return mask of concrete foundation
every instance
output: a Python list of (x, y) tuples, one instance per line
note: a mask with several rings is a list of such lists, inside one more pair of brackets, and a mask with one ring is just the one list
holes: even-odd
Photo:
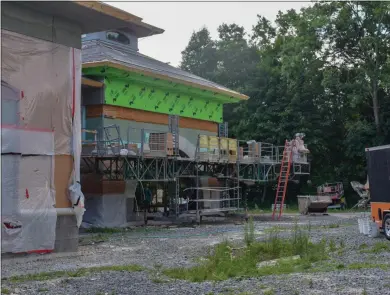
[(77, 223), (75, 215), (65, 215), (61, 216), (57, 216), (56, 231), (55, 248), (55, 252), (78, 252), (79, 234), (79, 228), (77, 227)]

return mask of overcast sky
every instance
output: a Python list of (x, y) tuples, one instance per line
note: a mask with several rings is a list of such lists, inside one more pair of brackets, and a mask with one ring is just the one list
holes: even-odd
[(258, 14), (262, 15), (273, 21), (279, 10), (285, 11), (292, 8), (297, 10), (310, 4), (309, 2), (288, 1), (282, 2), (276, 2), (272, 1), (266, 2), (218, 2), (207, 3), (203, 2), (178, 2), (174, 3), (170, 2), (123, 2), (119, 1), (115, 2), (108, 2), (108, 4), (116, 7), (143, 18), (143, 21), (150, 24), (161, 28), (166, 31), (162, 34), (140, 39), (139, 46), (140, 52), (164, 62), (170, 62), (171, 65), (178, 66), (181, 59), (181, 51), (184, 50), (193, 32), (205, 26), (209, 29), (213, 38), (217, 37), (217, 27), (223, 23), (235, 23), (244, 27), (249, 32), (256, 23)]

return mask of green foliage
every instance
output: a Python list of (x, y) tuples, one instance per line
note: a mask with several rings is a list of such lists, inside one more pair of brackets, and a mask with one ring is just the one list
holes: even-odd
[[(390, 2), (363, 2), (359, 1), (327, 2), (321, 1), (299, 11), (291, 10), (279, 13), (274, 24), (260, 14), (251, 32), (247, 33), (243, 28), (235, 24), (222, 24), (218, 29), (219, 37), (212, 41), (206, 27), (194, 34), (183, 56), (181, 67), (201, 76), (251, 96), (248, 101), (225, 106), (224, 119), (229, 122), (229, 136), (281, 144), (297, 132), (306, 132), (306, 142), (311, 152), (312, 164), (311, 175), (312, 187), (301, 185), (294, 194), (300, 191), (310, 192), (325, 182), (343, 181), (348, 204), (354, 205), (351, 196), (357, 197), (348, 184), (353, 180), (364, 181), (366, 177), (365, 147), (390, 143), (390, 46)], [(274, 191), (268, 188), (267, 195), (274, 196)], [(194, 58), (196, 52), (201, 58)], [(198, 35), (205, 36), (202, 40)], [(206, 64), (210, 65), (206, 71)], [(207, 51), (210, 46), (213, 50)]]
[(390, 246), (388, 242), (387, 241), (383, 241), (379, 242), (376, 242), (371, 249), (367, 249), (367, 247), (361, 247), (361, 252), (364, 253), (369, 253), (378, 254), (383, 252), (387, 252), (390, 251)]
[[(283, 238), (278, 236), (278, 232), (271, 232), (266, 240), (261, 242), (253, 241), (244, 248), (235, 249), (227, 241), (216, 246), (213, 253), (209, 255), (197, 266), (190, 268), (184, 268), (168, 269), (164, 270), (164, 274), (175, 279), (182, 279), (195, 282), (208, 281), (217, 281), (224, 280), (235, 277), (255, 277), (276, 274), (285, 274), (295, 272), (301, 272), (310, 269), (313, 263), (327, 259), (327, 246), (325, 240), (318, 243), (313, 243), (309, 241), (309, 236), (307, 232), (295, 226), (292, 238)], [(276, 259), (280, 259), (274, 264), (266, 264), (259, 267), (258, 262), (269, 261)], [(293, 259), (290, 257), (300, 255), (300, 259)]]
[(247, 246), (249, 246), (255, 241), (254, 226), (253, 217), (250, 217), (249, 220), (249, 222), (245, 224), (244, 231), (244, 240)]
[(57, 271), (29, 274), (18, 276), (14, 276), (7, 278), (3, 278), (2, 281), (8, 281), (16, 283), (16, 282), (37, 281), (43, 281), (56, 279), (61, 278), (70, 278), (83, 277), (95, 273), (110, 271), (137, 272), (145, 270), (143, 267), (136, 265), (114, 265), (112, 266), (91, 267), (87, 268), (80, 268), (74, 271)]

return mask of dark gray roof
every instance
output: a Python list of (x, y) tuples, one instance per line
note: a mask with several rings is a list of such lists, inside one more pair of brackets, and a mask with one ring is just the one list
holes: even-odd
[(106, 41), (98, 40), (83, 41), (82, 48), (82, 62), (84, 63), (108, 61), (135, 68), (152, 72), (158, 74), (203, 86), (210, 87), (231, 93), (235, 97), (243, 95), (220, 85), (197, 76), (162, 62), (120, 45), (115, 45)]

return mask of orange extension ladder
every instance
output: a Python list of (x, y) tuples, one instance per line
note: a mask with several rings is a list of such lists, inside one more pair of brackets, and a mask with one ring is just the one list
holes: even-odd
[(272, 219), (274, 219), (276, 211), (279, 210), (278, 220), (281, 217), (287, 189), (289, 174), (290, 176), (290, 171), (292, 159), (292, 150), (295, 145), (295, 139), (291, 142), (286, 140), (284, 148), (283, 154), (280, 171), (278, 183), (275, 200), (273, 210)]

